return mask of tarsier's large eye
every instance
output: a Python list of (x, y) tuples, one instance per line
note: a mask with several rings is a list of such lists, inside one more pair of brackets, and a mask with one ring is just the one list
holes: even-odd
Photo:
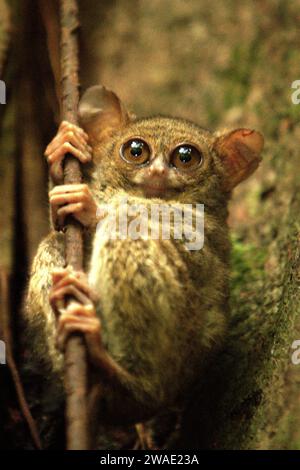
[(141, 139), (135, 138), (137, 139), (132, 139), (123, 144), (120, 149), (120, 154), (123, 159), (129, 163), (134, 163), (132, 164), (140, 165), (144, 164), (149, 160), (151, 151), (147, 143)]
[(185, 170), (189, 170), (201, 164), (203, 157), (202, 153), (197, 148), (190, 144), (181, 144), (172, 151), (170, 161), (171, 165), (178, 169)]

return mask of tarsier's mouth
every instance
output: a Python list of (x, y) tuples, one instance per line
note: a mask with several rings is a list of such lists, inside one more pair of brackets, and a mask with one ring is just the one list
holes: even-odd
[(142, 187), (144, 193), (146, 197), (156, 197), (154, 196), (160, 197), (164, 197), (167, 191), (168, 190), (164, 187), (152, 186), (146, 185)]
[(183, 189), (179, 188), (175, 188), (171, 186), (166, 184), (149, 182), (150, 183), (144, 183), (140, 185), (140, 187), (146, 197), (158, 197), (166, 199), (179, 192)]

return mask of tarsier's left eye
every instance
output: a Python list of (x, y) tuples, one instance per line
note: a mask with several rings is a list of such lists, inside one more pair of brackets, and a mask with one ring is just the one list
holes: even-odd
[(171, 154), (170, 163), (176, 168), (184, 170), (189, 170), (201, 164), (203, 157), (202, 153), (197, 148), (190, 144), (182, 144), (177, 147), (173, 150)]
[(120, 149), (120, 155), (126, 162), (131, 163), (138, 165), (144, 164), (149, 160), (150, 156), (150, 149), (147, 143), (141, 139), (135, 138), (137, 139), (131, 139), (122, 145)]

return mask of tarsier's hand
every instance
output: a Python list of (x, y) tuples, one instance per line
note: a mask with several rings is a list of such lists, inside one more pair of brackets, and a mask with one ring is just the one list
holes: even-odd
[(59, 184), (63, 182), (63, 170), (62, 163), (66, 154), (69, 153), (83, 163), (91, 162), (92, 156), (92, 149), (88, 144), (88, 134), (85, 133), (83, 129), (64, 120), (60, 125), (60, 126), (56, 135), (49, 144), (46, 149), (44, 154), (48, 161), (50, 175), (54, 183)]
[(95, 227), (98, 221), (97, 212), (98, 207), (87, 185), (85, 184), (72, 184), (70, 185), (59, 185), (53, 188), (49, 193), (49, 200), (51, 208), (52, 220), (55, 228), (58, 230), (63, 227), (66, 216), (71, 215), (76, 219), (84, 226), (90, 228)]
[[(57, 317), (57, 347), (62, 351), (64, 350), (66, 341), (71, 333), (80, 333), (84, 335), (91, 360), (97, 362), (103, 348), (101, 338), (101, 324), (99, 319), (96, 315), (94, 303), (97, 300), (88, 283), (86, 275), (80, 271), (75, 271), (70, 268), (58, 269), (52, 272), (53, 286), (51, 290), (49, 299), (52, 307)], [(66, 302), (66, 297), (72, 297), (68, 304)]]
[(69, 267), (64, 269), (57, 269), (52, 272), (53, 285), (49, 297), (50, 304), (57, 317), (57, 330), (56, 343), (59, 350), (64, 351), (67, 339), (71, 333), (81, 333), (85, 338), (88, 353), (90, 361), (96, 368), (100, 368), (102, 372), (102, 379), (106, 379), (119, 382), (121, 376), (123, 381), (130, 381), (130, 375), (112, 359), (103, 346), (101, 334), (101, 324), (100, 320), (96, 314), (95, 303), (99, 300), (94, 292), (89, 285), (86, 274), (81, 271), (75, 271)]

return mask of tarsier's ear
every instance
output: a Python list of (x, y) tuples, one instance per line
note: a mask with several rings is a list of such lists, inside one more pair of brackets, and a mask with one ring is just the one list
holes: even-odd
[(225, 171), (224, 188), (226, 191), (230, 191), (241, 182), (250, 176), (257, 168), (261, 160), (260, 154), (264, 145), (264, 138), (259, 132), (247, 129), (238, 129), (222, 135), (216, 139), (214, 147), (220, 158)]
[(83, 95), (79, 103), (79, 118), (80, 124), (89, 135), (91, 143), (97, 144), (107, 137), (116, 129), (120, 128), (130, 120), (128, 113), (119, 99), (116, 94), (100, 85), (89, 87)]

